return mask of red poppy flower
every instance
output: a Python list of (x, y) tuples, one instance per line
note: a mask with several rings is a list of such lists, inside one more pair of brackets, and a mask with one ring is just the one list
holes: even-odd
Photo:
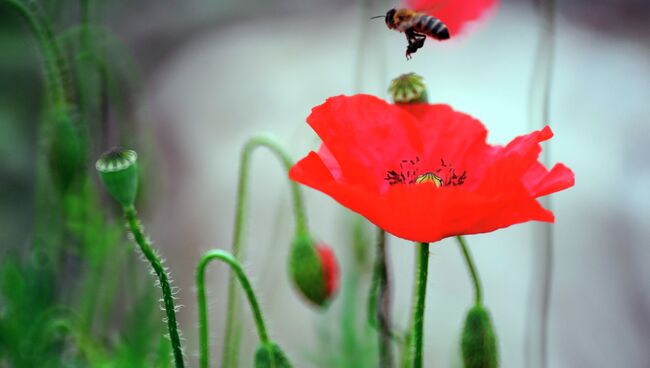
[(442, 21), (449, 29), (452, 38), (457, 36), (471, 23), (478, 20), (494, 9), (499, 0), (404, 0), (404, 5), (408, 8), (426, 13), (434, 16)]
[(291, 179), (327, 194), (349, 209), (359, 213), (381, 228), (396, 236), (413, 241), (432, 242), (454, 235), (482, 233), (532, 220), (554, 222), (553, 214), (541, 206), (536, 198), (571, 187), (574, 183), (574, 173), (561, 163), (548, 170), (536, 159), (541, 151), (540, 142), (550, 139), (553, 134), (549, 127), (516, 138), (506, 146), (493, 146), (486, 143), (487, 130), (479, 121), (444, 104), (409, 104), (393, 105), (370, 95), (334, 96), (313, 109), (307, 121), (324, 142), (318, 152), (312, 152), (292, 167), (289, 174)]

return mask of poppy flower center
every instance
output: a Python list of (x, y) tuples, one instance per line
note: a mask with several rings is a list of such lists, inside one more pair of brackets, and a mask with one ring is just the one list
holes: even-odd
[(440, 164), (435, 170), (426, 172), (422, 174), (419, 173), (422, 162), (417, 155), (414, 159), (404, 159), (400, 161), (398, 170), (388, 170), (384, 178), (390, 185), (405, 184), (415, 184), (434, 183), (436, 187), (449, 186), (456, 186), (464, 184), (467, 177), (465, 170), (459, 176), (453, 166), (446, 162), (441, 157)]

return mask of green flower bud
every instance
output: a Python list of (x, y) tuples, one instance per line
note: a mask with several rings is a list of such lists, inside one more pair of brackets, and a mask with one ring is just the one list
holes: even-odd
[(330, 248), (324, 245), (314, 245), (312, 238), (307, 234), (301, 233), (296, 236), (293, 242), (290, 253), (289, 268), (290, 277), (302, 295), (307, 299), (318, 306), (325, 306), (331, 299), (338, 288), (339, 276), (338, 266), (334, 254)]
[(269, 343), (267, 344), (262, 344), (257, 350), (255, 356), (255, 361), (254, 368), (291, 368), (292, 366), (288, 359), (284, 353), (278, 345), (274, 343)]
[(427, 103), (428, 101), (426, 87), (422, 77), (414, 73), (406, 73), (392, 80), (388, 90), (392, 98), (394, 103)]
[(48, 146), (48, 160), (55, 184), (64, 193), (84, 170), (84, 151), (81, 139), (68, 113), (64, 111), (55, 113), (51, 126), (51, 139)]
[(99, 173), (99, 175), (107, 190), (115, 200), (119, 202), (124, 207), (129, 207), (133, 206), (137, 192), (138, 180), (137, 152), (131, 150), (127, 150), (120, 148), (114, 148), (104, 153), (96, 163), (96, 168)]
[(465, 368), (498, 368), (498, 363), (497, 340), (488, 311), (482, 306), (478, 304), (469, 310), (466, 319), (462, 335), (461, 349)]

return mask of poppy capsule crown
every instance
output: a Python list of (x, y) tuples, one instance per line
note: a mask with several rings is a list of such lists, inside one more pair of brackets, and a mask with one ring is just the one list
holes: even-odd
[(138, 182), (137, 153), (132, 150), (127, 150), (120, 148), (113, 148), (102, 155), (95, 165), (101, 179), (107, 190), (115, 200), (119, 202), (124, 207), (129, 207), (133, 206), (137, 192)]
[(399, 104), (410, 103), (424, 103), (428, 102), (428, 97), (425, 83), (422, 77), (414, 73), (405, 73), (392, 80), (388, 90), (394, 102)]

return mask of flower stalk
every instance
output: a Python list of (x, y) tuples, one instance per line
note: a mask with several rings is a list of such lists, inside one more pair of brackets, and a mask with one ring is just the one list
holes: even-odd
[(376, 260), (373, 271), (372, 282), (368, 299), (368, 317), (370, 325), (378, 329), (379, 351), (379, 367), (392, 367), (392, 349), (391, 342), (393, 338), (397, 338), (393, 334), (390, 321), (390, 284), (388, 274), (386, 247), (386, 232), (379, 228), (378, 233)]
[(463, 236), (456, 236), (457, 241), (460, 248), (463, 254), (465, 262), (468, 268), (473, 283), (475, 294), (475, 304), (480, 305), (482, 304), (482, 289), (480, 279), (474, 263), (464, 238)]
[(219, 250), (211, 250), (202, 256), (197, 266), (196, 275), (197, 294), (199, 311), (200, 368), (207, 368), (209, 365), (208, 325), (207, 308), (207, 304), (205, 288), (205, 272), (208, 264), (214, 260), (219, 260), (227, 264), (232, 270), (234, 275), (243, 289), (251, 308), (261, 344), (256, 357), (256, 366), (266, 366), (281, 367), (288, 366), (288, 361), (277, 345), (272, 342), (269, 338), (259, 303), (250, 283), (241, 265), (233, 255), (225, 251)]
[(424, 317), (426, 293), (428, 270), (429, 248), (429, 243), (418, 243), (417, 270), (417, 276), (415, 290), (415, 302), (413, 306), (412, 331), (411, 341), (412, 361), (413, 368), (421, 368), (423, 359), (423, 335)]
[(181, 342), (176, 317), (176, 310), (173, 293), (170, 284), (169, 278), (167, 273), (158, 254), (154, 251), (149, 241), (145, 236), (137, 215), (136, 209), (132, 206), (128, 206), (123, 208), (125, 218), (133, 236), (140, 249), (147, 260), (150, 264), (159, 280), (163, 295), (163, 300), (170, 340), (172, 347), (174, 360), (176, 368), (184, 368), (184, 362)]
[[(244, 146), (241, 153), (234, 226), (233, 234), (232, 253), (236, 259), (243, 259), (242, 245), (248, 199), (248, 187), (251, 155), (257, 147), (266, 147), (277, 157), (288, 172), (293, 163), (289, 156), (276, 141), (269, 137), (260, 135), (249, 139)], [(228, 293), (227, 314), (224, 341), (224, 349), (222, 359), (222, 367), (238, 367), (238, 355), (240, 343), (242, 326), (239, 314), (239, 297), (234, 274), (229, 279)], [(297, 183), (290, 181), (296, 233), (306, 233), (307, 225), (303, 201), (300, 189)]]
[(184, 360), (176, 316), (176, 308), (168, 274), (159, 255), (152, 247), (150, 240), (146, 237), (138, 217), (134, 204), (136, 197), (138, 185), (138, 172), (137, 153), (132, 150), (128, 150), (117, 147), (104, 153), (96, 163), (95, 167), (106, 190), (122, 207), (125, 219), (135, 241), (144, 256), (151, 266), (158, 279), (163, 295), (163, 303), (169, 332), (169, 336), (176, 368), (184, 368)]

